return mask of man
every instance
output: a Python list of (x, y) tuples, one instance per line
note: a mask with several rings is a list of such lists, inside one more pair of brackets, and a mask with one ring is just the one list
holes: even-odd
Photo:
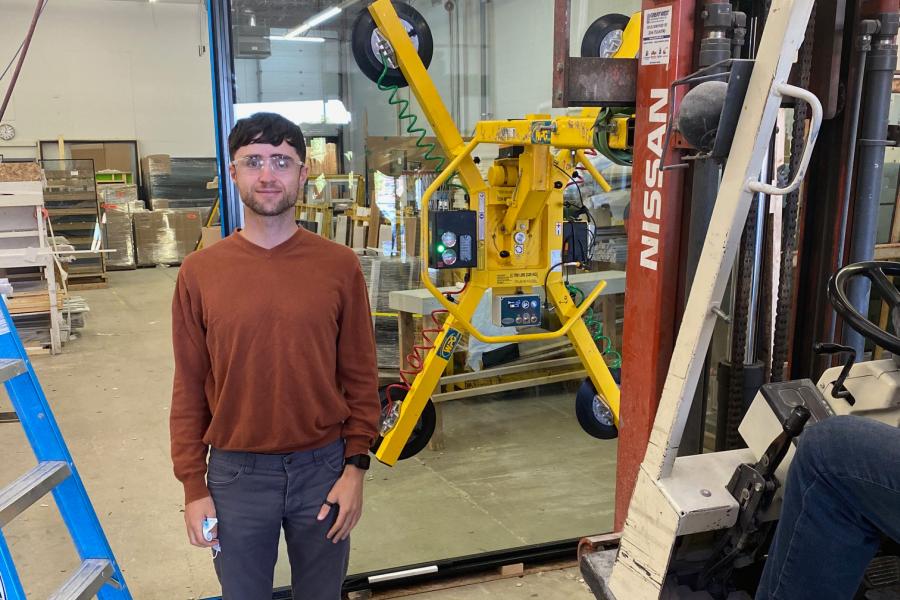
[(813, 425), (800, 436), (797, 451), (789, 470), (781, 516), (756, 595), (756, 600), (791, 600), (852, 599), (860, 585), (864, 572), (880, 546), (882, 534), (900, 542), (900, 429), (871, 419), (854, 416), (836, 416)]
[[(244, 228), (210, 247), (186, 257), (179, 273), (173, 300), (173, 338), (175, 369), (170, 426), (174, 473), (185, 489), (185, 520), (191, 544), (218, 548), (213, 558), (225, 600), (257, 600), (271, 597), (280, 532), (284, 529), (291, 566), (294, 598), (337, 600), (348, 565), (350, 532), (361, 516), (364, 473), (369, 463), (368, 451), (377, 434), (380, 415), (374, 337), (365, 283), (358, 260), (351, 250), (296, 226), (293, 209), (308, 174), (305, 143), (300, 128), (277, 114), (259, 113), (237, 122), (229, 137), (230, 173), (246, 208)], [(204, 538), (204, 520), (218, 519), (208, 541)]]

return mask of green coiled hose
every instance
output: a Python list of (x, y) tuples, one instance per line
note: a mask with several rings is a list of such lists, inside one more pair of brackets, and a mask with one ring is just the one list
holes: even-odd
[[(607, 336), (603, 335), (603, 324), (596, 316), (592, 307), (588, 307), (583, 316), (583, 319), (593, 339), (598, 346), (603, 356), (608, 356), (611, 358), (609, 366), (612, 368), (621, 368), (621, 354), (614, 349), (611, 341)], [(577, 306), (584, 300), (585, 296), (583, 291), (579, 288), (575, 286), (567, 284), (567, 289), (570, 295)]]
[(391, 106), (400, 106), (398, 118), (401, 122), (406, 121), (406, 133), (417, 137), (415, 146), (425, 150), (424, 159), (436, 162), (435, 172), (440, 172), (443, 168), (446, 159), (441, 156), (435, 156), (436, 144), (422, 141), (427, 133), (425, 129), (417, 125), (417, 116), (409, 111), (410, 102), (397, 96), (399, 86), (393, 85), (384, 85), (383, 81), (389, 69), (385, 56), (381, 55), (383, 70), (376, 83), (379, 90), (391, 93), (388, 101)]

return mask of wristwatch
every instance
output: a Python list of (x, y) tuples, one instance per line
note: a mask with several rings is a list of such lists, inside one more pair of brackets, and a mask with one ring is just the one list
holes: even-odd
[(370, 466), (370, 456), (367, 454), (358, 454), (345, 458), (345, 464), (354, 466), (362, 470), (368, 470)]

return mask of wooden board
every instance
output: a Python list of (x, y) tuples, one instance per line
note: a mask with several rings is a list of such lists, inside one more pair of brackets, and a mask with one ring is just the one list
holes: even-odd
[(67, 288), (70, 290), (81, 290), (104, 289), (108, 287), (106, 275), (96, 275), (81, 277), (76, 277), (71, 274), (67, 281)]
[(41, 181), (41, 167), (36, 163), (0, 163), (0, 182), (29, 181)]
[[(17, 293), (7, 299), (7, 306), (11, 314), (21, 314), (28, 313), (49, 312), (50, 308), (50, 303), (49, 292), (35, 292)], [(62, 310), (65, 294), (60, 291), (57, 295), (57, 308)]]

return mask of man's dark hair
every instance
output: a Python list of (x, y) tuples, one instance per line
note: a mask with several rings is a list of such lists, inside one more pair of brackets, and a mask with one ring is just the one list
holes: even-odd
[(301, 130), (298, 126), (279, 114), (266, 112), (259, 112), (248, 117), (237, 121), (229, 136), (229, 147), (230, 159), (233, 160), (236, 152), (239, 148), (255, 143), (260, 143), (278, 146), (285, 141), (295, 149), (301, 161), (306, 161), (306, 147), (304, 137)]

